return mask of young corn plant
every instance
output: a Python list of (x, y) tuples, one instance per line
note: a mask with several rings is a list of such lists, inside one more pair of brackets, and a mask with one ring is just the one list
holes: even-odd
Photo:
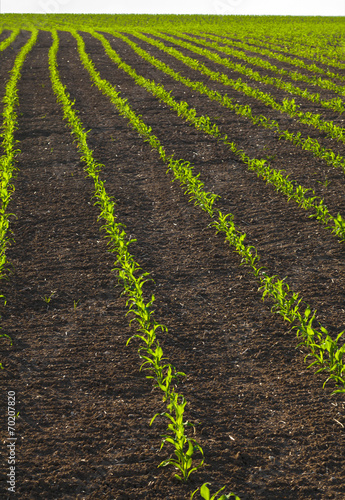
[[(169, 412), (157, 413), (152, 419), (150, 424), (151, 426), (157, 416), (165, 416), (170, 422), (167, 428), (172, 434), (166, 434), (162, 436), (163, 440), (161, 446), (161, 450), (166, 442), (174, 446), (175, 458), (171, 457), (161, 462), (158, 467), (164, 467), (168, 465), (174, 466), (179, 472), (174, 475), (180, 481), (186, 482), (192, 473), (198, 470), (204, 463), (204, 454), (202, 449), (195, 439), (187, 437), (184, 430), (188, 426), (193, 426), (188, 421), (184, 422), (183, 417), (184, 413), (184, 409), (187, 403), (184, 397), (172, 390), (169, 395), (169, 401), (168, 408)], [(197, 466), (193, 466), (193, 456), (195, 452), (200, 452), (202, 458)]]
[(331, 219), (333, 223), (333, 225), (327, 227), (332, 230), (332, 233), (334, 233), (339, 237), (341, 242), (345, 241), (345, 221), (339, 213), (338, 213), (337, 217)]
[(49, 296), (47, 295), (43, 297), (41, 297), (46, 304), (47, 306), (47, 311), (49, 308), (49, 306), (52, 299), (56, 293), (56, 291), (52, 291), (50, 295)]
[[(327, 370), (330, 374), (324, 383), (324, 387), (329, 380), (333, 379), (337, 382), (342, 381), (342, 375), (345, 371), (345, 367), (343, 363), (343, 358), (345, 351), (345, 344), (338, 348), (338, 342), (339, 340), (345, 332), (343, 331), (339, 333), (334, 341), (328, 334), (327, 330), (323, 328), (323, 332), (326, 336), (325, 337), (319, 336), (319, 343), (314, 343), (310, 346), (319, 352), (315, 355), (316, 359), (309, 366), (319, 365), (321, 366), (316, 373)], [(337, 392), (345, 392), (343, 391), (337, 390)]]
[[(271, 298), (275, 301), (275, 303), (270, 311), (280, 314), (286, 321), (293, 322), (296, 318), (298, 316), (299, 306), (303, 299), (298, 300), (299, 294), (297, 293), (293, 293), (289, 297), (290, 288), (288, 284), (284, 282), (285, 278), (282, 280), (276, 280), (273, 286), (270, 291)], [(263, 285), (259, 290), (265, 288)], [(264, 294), (267, 293), (265, 289)]]
[[(293, 326), (291, 330), (295, 329), (297, 338), (301, 338), (304, 340), (298, 345), (304, 344), (310, 346), (314, 342), (314, 338), (318, 336), (319, 334), (312, 325), (316, 317), (316, 309), (311, 315), (311, 310), (308, 304), (304, 311), (303, 316), (300, 311), (297, 311), (297, 325)], [(313, 354), (316, 350), (311, 349)]]
[(201, 487), (195, 490), (191, 495), (191, 500), (194, 498), (195, 494), (199, 492), (202, 499), (205, 500), (228, 500), (232, 498), (235, 500), (241, 500), (238, 496), (233, 493), (225, 494), (220, 495), (222, 496), (217, 497), (225, 488), (225, 486), (219, 489), (216, 493), (212, 495), (208, 487), (209, 483), (204, 483)]
[[(144, 360), (140, 367), (140, 371), (144, 369), (145, 370), (149, 370), (153, 372), (153, 375), (149, 375), (146, 377), (152, 379), (157, 380), (157, 383), (163, 383), (165, 376), (166, 372), (170, 366), (169, 362), (164, 365), (163, 360), (168, 359), (163, 357), (163, 351), (160, 346), (158, 341), (155, 342), (155, 348), (143, 346), (139, 347), (140, 359)], [(144, 350), (145, 354), (142, 354)]]

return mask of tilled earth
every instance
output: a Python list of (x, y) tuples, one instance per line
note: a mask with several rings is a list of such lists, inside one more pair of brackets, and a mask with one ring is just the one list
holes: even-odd
[[(243, 500), (345, 499), (344, 395), (331, 395), (332, 383), (322, 388), (325, 376), (308, 369), (294, 332), (280, 317), (271, 313), (271, 302), (263, 302), (255, 280), (221, 235), (215, 235), (208, 216), (192, 205), (159, 158), (91, 82), (79, 59), (74, 37), (60, 31), (59, 70), (86, 130), (96, 159), (105, 166), (102, 171), (108, 193), (116, 199), (118, 220), (137, 241), (129, 247), (137, 262), (154, 279), (145, 286), (148, 299), (155, 293), (155, 318), (168, 327), (170, 333), (159, 338), (165, 354), (176, 368), (188, 374), (177, 387), (188, 401), (186, 416), (195, 426), (195, 437), (203, 448), (207, 466), (192, 475), (186, 485), (176, 481), (173, 468), (156, 468), (172, 451), (167, 444), (160, 450), (161, 436), (166, 430), (166, 420), (158, 418), (150, 427), (152, 415), (165, 409), (162, 399), (140, 368), (136, 342), (125, 343), (135, 330), (127, 315), (126, 302), (114, 271), (114, 254), (109, 254), (93, 197), (93, 183), (86, 175), (75, 143), (51, 87), (48, 65), (48, 52), (52, 42), (50, 33), (41, 31), (37, 43), (25, 61), (19, 86), (17, 175), (10, 207), (14, 242), (7, 254), (12, 266), (9, 280), (1, 284), (8, 303), (1, 307), (1, 330), (14, 341), (1, 340), (1, 419), (2, 453), (1, 498), (40, 499), (188, 499), (192, 490), (209, 481), (213, 492), (224, 485)], [(268, 271), (286, 280), (318, 313), (318, 319), (334, 335), (345, 327), (345, 248), (330, 232), (247, 170), (226, 147), (193, 128), (137, 85), (108, 59), (100, 42), (83, 32), (87, 50), (101, 75), (116, 87), (159, 138), (169, 153), (192, 162), (207, 190), (222, 196), (216, 206), (235, 215), (235, 223), (247, 233), (247, 242), (256, 246)], [(208, 115), (249, 154), (262, 158), (268, 151), (274, 168), (285, 168), (288, 174), (323, 197), (332, 213), (345, 213), (344, 175), (304, 152), (187, 89), (141, 60), (124, 42), (106, 35), (121, 57), (141, 74), (164, 84), (178, 98), (186, 100), (201, 113)], [(316, 132), (198, 74), (163, 53), (160, 58), (188, 77), (200, 80), (290, 128), (317, 137), (344, 155), (344, 147)], [(7, 391), (16, 393), (16, 494), (7, 493)], [(30, 35), (24, 31), (15, 46), (0, 54), (1, 100), (15, 56)], [(230, 71), (210, 62), (210, 66), (231, 75)], [(271, 90), (277, 98), (285, 97), (284, 92)], [(332, 120), (332, 112), (317, 110)], [(136, 39), (144, 49), (149, 45)]]

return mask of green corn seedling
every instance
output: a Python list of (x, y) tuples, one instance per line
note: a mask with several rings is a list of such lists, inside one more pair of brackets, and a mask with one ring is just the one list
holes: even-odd
[(47, 306), (47, 310), (49, 309), (49, 305), (56, 292), (57, 291), (52, 291), (50, 295), (48, 296), (41, 297), (46, 304)]
[(202, 499), (205, 500), (230, 500), (228, 499), (232, 498), (235, 500), (241, 500), (238, 496), (233, 493), (227, 494), (222, 494), (221, 496), (217, 497), (225, 488), (225, 486), (219, 489), (215, 494), (211, 495), (211, 493), (208, 487), (209, 483), (204, 483), (201, 487), (195, 490), (191, 495), (191, 500), (193, 499), (195, 494), (199, 492)]
[(345, 221), (339, 213), (338, 213), (337, 217), (332, 219), (334, 226), (326, 226), (331, 229), (332, 229), (332, 232), (336, 234), (340, 239), (341, 242), (345, 241)]
[[(164, 467), (168, 465), (173, 465), (180, 472), (174, 476), (181, 481), (186, 482), (191, 474), (204, 465), (204, 454), (202, 449), (195, 439), (185, 436), (185, 428), (193, 425), (188, 422), (183, 422), (184, 409), (187, 403), (183, 396), (172, 391), (169, 396), (170, 400), (168, 407), (169, 411), (173, 412), (173, 415), (167, 412), (156, 414), (152, 419), (150, 424), (151, 426), (157, 416), (165, 416), (170, 422), (167, 429), (174, 435), (167, 434), (162, 436), (163, 440), (161, 446), (161, 450), (165, 443), (172, 444), (175, 449), (174, 451), (176, 458), (170, 457), (159, 464), (159, 467)], [(193, 456), (196, 451), (200, 453), (202, 457), (200, 463), (193, 467)]]

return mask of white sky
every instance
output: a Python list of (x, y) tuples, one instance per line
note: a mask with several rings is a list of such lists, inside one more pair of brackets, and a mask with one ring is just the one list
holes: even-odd
[(328, 16), (345, 16), (345, 0), (289, 0), (284, 2), (277, 0), (159, 0), (151, 0), (144, 2), (140, 0), (0, 0), (0, 13), (106, 13), (111, 14), (136, 13), (159, 14), (227, 14), (280, 15), (305, 15)]

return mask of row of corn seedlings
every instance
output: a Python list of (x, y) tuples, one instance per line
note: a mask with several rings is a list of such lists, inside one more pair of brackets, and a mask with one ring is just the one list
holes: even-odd
[(240, 256), (242, 264), (250, 266), (252, 272), (259, 282), (263, 300), (267, 295), (274, 301), (272, 312), (280, 314), (297, 332), (297, 336), (301, 341), (299, 345), (305, 345), (309, 351), (306, 357), (312, 356), (314, 360), (309, 366), (319, 365), (318, 372), (325, 371), (329, 373), (324, 385), (330, 380), (334, 380), (336, 387), (332, 393), (345, 392), (345, 366), (343, 362), (343, 357), (345, 353), (345, 344), (339, 347), (339, 341), (344, 332), (340, 332), (334, 341), (322, 325), (317, 329), (313, 324), (316, 317), (316, 310), (312, 315), (311, 307), (300, 298), (298, 293), (292, 291), (284, 279), (279, 279), (275, 276), (269, 276), (262, 267), (258, 267), (260, 258), (254, 246), (244, 244), (246, 234), (241, 232), (234, 224), (232, 214), (223, 214), (220, 210), (213, 207), (214, 202), (220, 196), (204, 190), (204, 185), (199, 178), (200, 174), (193, 176), (193, 168), (190, 163), (182, 159), (174, 160), (172, 156), (167, 156), (165, 149), (157, 137), (151, 133), (151, 129), (133, 110), (127, 101), (121, 98), (119, 94), (109, 82), (101, 78), (85, 51), (83, 39), (77, 34), (73, 33), (77, 38), (80, 57), (93, 82), (102, 92), (108, 96), (121, 115), (126, 116), (131, 125), (153, 148), (157, 150), (162, 160), (168, 164), (168, 171), (172, 171), (175, 177), (185, 188), (185, 194), (189, 195), (191, 201), (209, 214), (212, 219), (217, 218), (211, 224), (219, 232), (225, 233), (226, 239)]
[[(256, 89), (244, 82), (239, 78), (235, 80), (230, 79), (223, 73), (211, 71), (207, 66), (194, 59), (187, 61), (197, 70), (214, 80), (231, 87), (237, 91), (255, 99), (283, 114), (286, 114), (293, 118), (297, 118), (302, 123), (313, 127), (324, 132), (330, 137), (345, 143), (345, 128), (335, 125), (332, 121), (323, 119), (320, 114), (316, 114), (311, 112), (303, 112), (299, 110), (299, 105), (296, 104), (294, 99), (284, 98), (280, 104), (270, 93), (261, 91)], [(248, 68), (240, 69), (238, 64), (232, 63), (229, 59), (220, 57), (219, 55), (206, 49), (199, 48), (187, 42), (183, 42), (167, 35), (160, 34), (161, 38), (165, 40), (176, 44), (203, 56), (217, 63), (225, 66), (233, 70), (238, 71), (250, 78), (257, 79), (258, 77), (254, 75), (254, 71)], [(169, 47), (169, 54), (176, 56), (175, 49)], [(143, 35), (137, 35), (140, 39)], [(156, 44), (150, 41), (154, 46)]]
[[(175, 459), (171, 457), (161, 462), (160, 466), (172, 465), (179, 470), (175, 477), (182, 481), (187, 481), (191, 474), (204, 465), (204, 456), (203, 449), (197, 441), (186, 434), (186, 428), (193, 425), (184, 420), (184, 412), (187, 402), (184, 396), (176, 391), (174, 383), (178, 377), (186, 375), (176, 370), (163, 355), (163, 350), (156, 335), (158, 331), (167, 332), (167, 327), (154, 320), (152, 306), (155, 299), (154, 295), (146, 303), (143, 292), (143, 286), (148, 279), (149, 273), (143, 271), (127, 248), (134, 240), (127, 237), (123, 224), (116, 222), (116, 216), (114, 212), (115, 202), (109, 197), (99, 176), (102, 165), (95, 162), (87, 143), (87, 135), (65, 88), (60, 81), (57, 65), (56, 55), (59, 47), (59, 41), (56, 31), (52, 31), (53, 41), (49, 54), (49, 64), (53, 89), (63, 108), (64, 117), (68, 122), (77, 141), (87, 174), (94, 180), (96, 204), (100, 206), (100, 217), (104, 222), (102, 229), (106, 232), (106, 236), (109, 240), (109, 251), (116, 254), (117, 258), (114, 269), (118, 274), (118, 280), (124, 288), (124, 293), (128, 298), (126, 304), (129, 310), (134, 316), (131, 321), (136, 321), (138, 325), (137, 333), (128, 339), (127, 344), (134, 338), (139, 339), (140, 345), (138, 350), (142, 363), (140, 368), (149, 372), (146, 378), (152, 379), (155, 386), (163, 392), (163, 400), (167, 405), (167, 411), (154, 415), (151, 421), (151, 425), (158, 416), (165, 416), (169, 421), (167, 434), (163, 436), (161, 449), (166, 442), (174, 446)], [(200, 452), (201, 458), (198, 464), (193, 463), (195, 452)], [(233, 493), (226, 497), (234, 496), (239, 500)], [(201, 488), (206, 489), (204, 484)]]
[[(254, 65), (290, 78), (294, 80), (306, 82), (313, 85), (317, 85), (314, 78), (295, 71), (290, 71), (276, 66), (265, 60), (258, 57), (249, 56), (245, 52), (237, 50), (231, 47), (221, 45), (215, 42), (210, 42), (203, 38), (198, 38), (179, 33), (177, 34), (174, 35), (192, 42), (202, 44), (200, 45), (210, 47), (233, 57)], [(317, 103), (328, 109), (332, 109), (340, 114), (344, 112), (345, 108), (343, 102), (340, 97), (329, 100), (322, 98), (320, 94), (311, 92), (307, 89), (303, 89), (289, 82), (284, 81), (280, 78), (272, 77), (259, 72), (250, 70), (247, 66), (239, 65), (238, 69), (248, 71), (248, 68), (251, 72), (251, 78), (262, 83), (284, 90), (290, 94), (299, 96), (312, 102)], [(328, 84), (326, 84), (328, 89)]]
[[(338, 49), (323, 46), (314, 47), (315, 37), (312, 42), (313, 46), (302, 44), (300, 40), (296, 42), (289, 40), (288, 42), (284, 41), (282, 47), (278, 42), (282, 43), (281, 38), (277, 39), (272, 39), (268, 42), (262, 39), (247, 37), (246, 40), (248, 45), (248, 49), (257, 52), (260, 47), (265, 47), (271, 50), (281, 52), (288, 52), (297, 56), (310, 59), (314, 61), (317, 60), (323, 64), (336, 67), (341, 69), (345, 69), (345, 64), (340, 61), (344, 58), (343, 48), (339, 47)], [(221, 39), (225, 41), (230, 41), (225, 38), (219, 37)], [(259, 47), (253, 47), (253, 44)], [(289, 46), (285, 46), (287, 42)]]
[[(5, 94), (3, 100), (4, 106), (2, 114), (3, 118), (2, 131), (0, 135), (3, 153), (0, 157), (0, 258), (0, 279), (7, 279), (8, 269), (10, 264), (6, 256), (6, 252), (12, 240), (10, 226), (10, 218), (14, 215), (6, 211), (15, 188), (12, 182), (16, 169), (15, 165), (16, 157), (20, 150), (15, 148), (15, 142), (14, 133), (17, 127), (17, 118), (16, 109), (19, 103), (17, 86), (21, 75), (21, 70), (27, 55), (36, 43), (38, 31), (34, 30), (29, 40), (20, 51), (15, 60), (13, 67), (10, 72), (10, 77), (6, 85)], [(6, 299), (3, 294), (0, 297), (6, 305)], [(0, 337), (6, 337), (10, 339), (9, 335), (3, 334)], [(0, 362), (0, 368), (4, 367)]]
[[(183, 76), (178, 72), (175, 71), (165, 63), (150, 54), (124, 35), (120, 33), (112, 32), (112, 35), (120, 38), (133, 48), (135, 52), (151, 64), (171, 77), (196, 91), (207, 96), (221, 105), (250, 120), (255, 124), (271, 130), (278, 135), (279, 139), (283, 139), (292, 142), (294, 145), (311, 152), (316, 157), (324, 160), (329, 164), (336, 168), (341, 167), (345, 175), (345, 158), (330, 149), (322, 147), (317, 139), (302, 137), (301, 132), (295, 133), (281, 129), (277, 121), (268, 118), (261, 114), (257, 115), (253, 114), (251, 107), (249, 104), (243, 105), (239, 104), (225, 94), (220, 93), (207, 87), (204, 83)], [(93, 33), (95, 37), (98, 37), (96, 33)]]
[(0, 43), (0, 52), (6, 49), (16, 38), (20, 32), (20, 30), (18, 27), (17, 29), (13, 30), (10, 36), (8, 37)]
[[(282, 171), (277, 171), (268, 164), (265, 159), (261, 160), (255, 158), (251, 158), (233, 142), (228, 142), (228, 135), (222, 135), (216, 124), (211, 121), (209, 117), (205, 115), (197, 116), (196, 110), (189, 107), (188, 103), (184, 101), (176, 101), (172, 95), (164, 89), (163, 85), (160, 85), (137, 74), (135, 70), (121, 60), (117, 53), (111, 47), (108, 41), (101, 34), (93, 34), (101, 41), (109, 57), (134, 79), (137, 84), (140, 85), (159, 99), (168, 105), (180, 116), (200, 130), (212, 136), (223, 143), (244, 163), (259, 176), (263, 178), (266, 182), (273, 185), (277, 191), (283, 193), (289, 200), (293, 200), (301, 207), (306, 210), (314, 210), (312, 217), (315, 217), (336, 235), (341, 241), (345, 241), (345, 221), (339, 213), (336, 217), (331, 215), (322, 198), (319, 200), (314, 191), (308, 188), (304, 188), (295, 181), (291, 181)], [(77, 40), (80, 53), (89, 60), (85, 52), (82, 38), (75, 31), (71, 31)], [(310, 196), (305, 195), (310, 192)]]
[[(260, 40), (260, 44), (255, 40), (255, 44), (270, 48), (275, 51), (279, 52), (283, 52), (314, 61), (314, 62), (318, 60), (323, 64), (341, 68), (341, 69), (345, 69), (345, 64), (341, 62), (344, 59), (343, 54), (343, 48), (341, 45), (333, 46), (329, 43), (329, 39), (320, 37), (318, 32), (318, 34), (312, 38), (308, 37), (303, 41), (300, 36), (287, 39), (284, 36), (284, 41), (278, 36), (270, 38), (271, 45), (265, 41)], [(248, 38), (248, 43), (254, 43), (252, 39)]]
[[(330, 78), (337, 78), (344, 81), (345, 77), (337, 73), (332, 72), (328, 68), (326, 69), (320, 67), (314, 64), (306, 64), (303, 60), (275, 52), (269, 49), (265, 49), (261, 47), (258, 49), (253, 48), (247, 44), (243, 42), (234, 42), (231, 40), (222, 39), (218, 38), (224, 43), (236, 46), (240, 46), (246, 50), (258, 52), (262, 55), (268, 56), (272, 59), (276, 59), (278, 60), (303, 69), (311, 72), (325, 75)], [(206, 42), (209, 47), (213, 45)], [(226, 49), (226, 47), (222, 47), (221, 50)], [(212, 39), (217, 39), (213, 36), (211, 36)], [(217, 48), (217, 44), (213, 47)], [(322, 80), (327, 82), (330, 80)]]

